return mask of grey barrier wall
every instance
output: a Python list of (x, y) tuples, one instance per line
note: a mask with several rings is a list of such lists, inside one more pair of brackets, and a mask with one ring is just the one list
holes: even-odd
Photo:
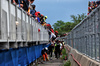
[(100, 6), (99, 6), (94, 10), (92, 11), (94, 12), (92, 12), (82, 21), (76, 26), (72, 29), (72, 31), (68, 34), (69, 35), (65, 37), (66, 39), (64, 40), (68, 43), (67, 44), (76, 49), (80, 52), (86, 55), (91, 58), (97, 60), (95, 61), (100, 61)]
[[(1, 24), (0, 29), (0, 40), (1, 44), (0, 45), (0, 49), (6, 49), (13, 48), (22, 47), (26, 46), (32, 42), (42, 42), (46, 43), (45, 42), (47, 43), (49, 41), (49, 37), (48, 32), (42, 25), (35, 21), (35, 19), (27, 15), (27, 13), (21, 8), (17, 7), (17, 5), (11, 4), (11, 0), (0, 0), (0, 26)], [(38, 29), (40, 29), (40, 32), (38, 32)]]

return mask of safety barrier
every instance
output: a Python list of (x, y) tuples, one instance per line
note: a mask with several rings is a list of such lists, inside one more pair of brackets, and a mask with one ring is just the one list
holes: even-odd
[(0, 0), (0, 27), (1, 25), (0, 30), (0, 49), (4, 49), (15, 48), (28, 46), (30, 43), (29, 43), (30, 41), (32, 45), (33, 42), (42, 42), (47, 43), (49, 41), (49, 37), (48, 32), (42, 25), (35, 21), (35, 19), (27, 15), (27, 13), (21, 8), (17, 7), (17, 5), (11, 4), (11, 0)]
[(99, 6), (91, 12), (87, 17), (76, 26), (72, 29), (72, 31), (68, 34), (69, 35), (65, 37), (65, 42), (66, 40), (67, 44), (76, 49), (80, 52), (86, 55), (91, 58), (97, 60), (95, 61), (100, 61), (100, 6)]
[(41, 56), (41, 50), (45, 47), (47, 47), (51, 44), (42, 44), (40, 45), (33, 46), (31, 47), (21, 48), (6, 50), (0, 51), (0, 66), (26, 66), (33, 62), (34, 61)]
[[(93, 60), (86, 56), (80, 53), (75, 49), (74, 49), (68, 45), (65, 45), (66, 48), (67, 46), (66, 50), (69, 55), (68, 58), (71, 62), (71, 66), (100, 66), (100, 63), (95, 61), (96, 60)], [(69, 50), (70, 50), (70, 51), (69, 52)]]

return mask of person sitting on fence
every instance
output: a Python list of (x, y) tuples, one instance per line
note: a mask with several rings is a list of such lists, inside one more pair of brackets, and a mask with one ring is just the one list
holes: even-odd
[(43, 61), (48, 61), (48, 57), (47, 54), (48, 48), (46, 47), (42, 49), (41, 53), (43, 57)]

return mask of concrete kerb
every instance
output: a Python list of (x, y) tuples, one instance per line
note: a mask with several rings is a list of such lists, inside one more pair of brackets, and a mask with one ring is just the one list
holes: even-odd
[[(70, 54), (72, 53), (77, 61), (82, 65), (80, 66), (100, 66), (100, 63), (94, 60), (93, 60), (86, 56), (80, 53), (76, 50), (67, 45), (67, 47), (71, 48), (70, 51), (71, 49)], [(78, 65), (73, 59), (71, 56), (71, 54), (68, 59), (72, 62), (70, 63), (73, 63), (72, 66), (78, 66)]]
[(68, 59), (71, 61), (71, 66), (73, 66), (74, 62), (75, 63), (71, 55), (70, 54)]
[(83, 56), (76, 53), (77, 55), (76, 59), (80, 64), (80, 61), (82, 57)]
[(71, 51), (71, 47), (67, 45), (64, 45), (68, 48), (69, 52)]
[(71, 53), (73, 54), (75, 59), (76, 59), (77, 55), (75, 50), (72, 49)]

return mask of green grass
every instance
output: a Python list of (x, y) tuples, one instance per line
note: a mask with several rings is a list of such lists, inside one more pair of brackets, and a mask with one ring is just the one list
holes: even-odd
[(69, 61), (68, 61), (63, 65), (66, 66), (71, 66), (71, 62)]

